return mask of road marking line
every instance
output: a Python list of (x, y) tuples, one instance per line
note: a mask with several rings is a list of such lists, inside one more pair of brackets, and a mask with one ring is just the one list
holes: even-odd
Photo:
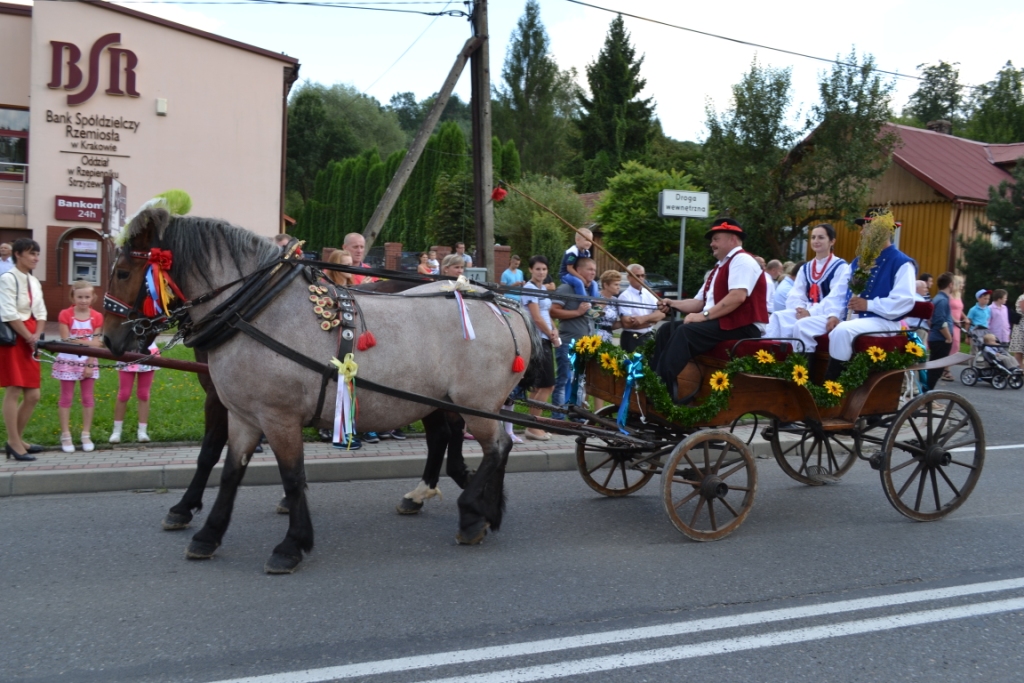
[[(1011, 445), (989, 446), (986, 447), (986, 451), (1004, 450), (1011, 449), (1019, 449), (1024, 448), (1024, 444), (1013, 444)], [(965, 447), (961, 448), (952, 449), (951, 452), (966, 452), (975, 451), (974, 447)]]
[(333, 680), (498, 659), (678, 635), (834, 614), (1024, 588), (1024, 577), (1019, 578), (884, 595), (858, 599), (679, 622), (647, 627), (609, 631), (480, 648), (366, 662), (322, 668), (223, 680), (214, 683), (320, 683)]
[(916, 612), (791, 630), (758, 635), (724, 639), (688, 645), (614, 655), (463, 676), (429, 680), (422, 683), (520, 683), (635, 667), (705, 656), (765, 648), (829, 638), (882, 631), (1024, 609), (1024, 597), (941, 609)]

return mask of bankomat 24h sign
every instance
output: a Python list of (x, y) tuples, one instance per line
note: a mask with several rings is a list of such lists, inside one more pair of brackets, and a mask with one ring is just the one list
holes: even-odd
[[(81, 49), (73, 43), (62, 41), (50, 41), (52, 49), (51, 79), (47, 86), (52, 89), (77, 90), (86, 79), (86, 86), (78, 92), (67, 94), (68, 107), (83, 104), (93, 96), (100, 84), (101, 76), (101, 58), (105, 49), (109, 55), (108, 88), (104, 91), (107, 95), (137, 97), (141, 96), (136, 88), (136, 76), (135, 69), (138, 65), (138, 57), (130, 50), (113, 46), (121, 44), (121, 33), (109, 33), (96, 40), (90, 48), (86, 74), (79, 65), (82, 55)], [(124, 87), (122, 88), (122, 62)]]

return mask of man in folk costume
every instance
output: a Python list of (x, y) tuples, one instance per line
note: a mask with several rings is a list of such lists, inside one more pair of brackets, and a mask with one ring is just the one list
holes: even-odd
[[(851, 275), (846, 287), (833, 287), (825, 302), (830, 312), (825, 329), (829, 336), (829, 352), (831, 359), (825, 379), (836, 379), (853, 354), (853, 340), (860, 334), (875, 332), (895, 332), (901, 330), (901, 321), (915, 305), (916, 262), (893, 245), (892, 237), (897, 225), (889, 212), (855, 220), (861, 227), (861, 241), (876, 239), (881, 248), (868, 272), (859, 271), (861, 256), (856, 257), (851, 265)], [(804, 342), (807, 351), (812, 352), (816, 346), (813, 336), (803, 331), (800, 320), (797, 326), (797, 337)], [(862, 279), (863, 291), (856, 295), (854, 283)]]
[(676, 396), (678, 375), (694, 356), (709, 351), (722, 341), (761, 337), (769, 318), (766, 301), (766, 285), (762, 269), (752, 255), (742, 249), (742, 243), (746, 236), (741, 226), (731, 218), (716, 219), (704, 237), (710, 240), (712, 252), (718, 261), (695, 298), (678, 301), (662, 299), (658, 306), (665, 314), (674, 309), (687, 314), (682, 321), (663, 325), (658, 331), (651, 367), (663, 380), (675, 400), (689, 398)]
[[(799, 335), (812, 337), (825, 334), (828, 317), (832, 314), (841, 315), (841, 309), (845, 304), (845, 291), (850, 275), (850, 268), (847, 262), (833, 253), (836, 236), (834, 227), (827, 223), (815, 226), (810, 232), (810, 241), (814, 256), (797, 270), (795, 280), (787, 296), (784, 308), (772, 312), (765, 336), (776, 338), (798, 337), (797, 326), (801, 326)], [(827, 299), (835, 288), (842, 288), (842, 299)]]

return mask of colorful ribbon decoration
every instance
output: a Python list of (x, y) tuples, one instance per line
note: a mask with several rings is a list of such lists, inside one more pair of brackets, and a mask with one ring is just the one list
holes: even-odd
[(620, 430), (624, 434), (629, 434), (625, 427), (629, 411), (629, 404), (632, 390), (639, 378), (643, 377), (642, 368), (642, 355), (639, 353), (634, 353), (632, 359), (626, 359), (626, 384), (616, 420)]
[(172, 252), (154, 247), (150, 249), (148, 258), (149, 266), (146, 272), (146, 280), (150, 295), (157, 311), (164, 315), (168, 314), (172, 295), (180, 300), (185, 300), (184, 296), (170, 275), (173, 259)]
[(460, 292), (456, 289), (453, 293), (458, 305), (460, 320), (462, 327), (464, 339), (471, 340), (475, 340), (475, 332), (467, 310), (465, 302)]
[(347, 451), (351, 444), (351, 437), (355, 435), (356, 402), (355, 397), (355, 378), (358, 371), (358, 365), (354, 360), (353, 353), (347, 353), (343, 362), (333, 357), (330, 362), (338, 369), (338, 384), (333, 431), (333, 443), (345, 443)]

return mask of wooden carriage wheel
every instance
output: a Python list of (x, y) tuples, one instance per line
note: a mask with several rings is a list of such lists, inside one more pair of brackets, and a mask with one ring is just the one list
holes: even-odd
[(982, 422), (977, 412), (965, 398), (952, 392), (934, 391), (919, 396), (903, 407), (888, 430), (883, 445), (880, 473), (884, 492), (891, 504), (902, 514), (917, 521), (934, 521), (957, 509), (973, 491), (983, 468), (985, 449), (985, 438)]
[[(793, 423), (784, 427), (777, 419), (767, 431), (773, 454), (781, 469), (794, 480), (812, 486), (835, 482), (850, 469), (857, 460), (861, 449), (862, 439), (859, 431), (829, 432), (816, 431), (804, 423)], [(797, 440), (783, 442), (780, 438), (782, 434), (797, 435)]]
[(677, 445), (662, 469), (663, 504), (672, 524), (687, 537), (699, 541), (710, 541), (722, 539), (739, 527), (749, 513), (757, 489), (757, 468), (749, 449), (737, 435), (719, 430), (701, 430), (691, 435)]
[[(601, 439), (581, 437), (577, 437), (576, 455), (577, 467), (584, 481), (595, 491), (609, 497), (623, 497), (640, 489), (646, 485), (657, 471), (656, 465), (652, 463), (644, 463), (634, 467), (633, 462), (650, 454), (631, 446), (610, 444)], [(612, 405), (605, 405), (594, 414), (602, 417), (614, 417), (618, 408)]]

